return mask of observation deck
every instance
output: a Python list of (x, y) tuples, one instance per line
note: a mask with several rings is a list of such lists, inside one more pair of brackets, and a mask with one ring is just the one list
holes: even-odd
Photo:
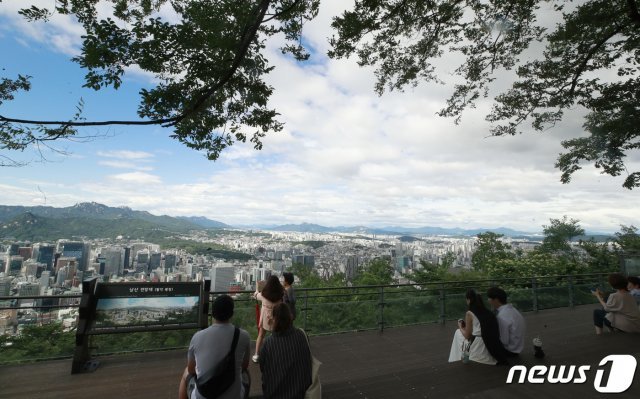
[[(588, 304), (523, 313), (528, 326), (526, 342), (530, 343), (533, 337), (540, 335), (547, 356), (541, 360), (534, 358), (531, 345), (527, 344), (522, 355), (511, 363), (529, 366), (538, 365), (590, 365), (586, 383), (544, 384), (505, 384), (510, 367), (475, 364), (448, 363), (447, 360), (456, 323), (451, 321), (410, 326), (387, 328), (381, 332), (376, 330), (312, 336), (311, 344), (314, 355), (323, 363), (320, 374), (323, 390), (323, 398), (407, 398), (555, 398), (570, 399), (603, 397), (636, 398), (640, 397), (640, 371), (636, 370), (634, 380), (629, 389), (623, 393), (609, 395), (598, 393), (594, 387), (595, 377), (599, 362), (609, 354), (628, 354), (640, 360), (640, 334), (611, 333), (596, 337), (592, 323), (592, 311), (598, 305)], [(176, 398), (180, 376), (186, 364), (186, 350), (168, 351), (105, 356), (99, 357), (100, 367), (93, 373), (70, 375), (71, 359), (51, 360), (28, 364), (0, 366), (0, 398), (66, 398), (70, 399), (93, 398), (148, 398), (163, 399)], [(251, 398), (261, 398), (260, 371), (256, 364), (250, 363), (252, 379)]]

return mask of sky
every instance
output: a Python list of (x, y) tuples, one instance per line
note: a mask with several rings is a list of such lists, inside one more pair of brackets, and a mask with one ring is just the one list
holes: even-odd
[[(266, 80), (275, 88), (269, 105), (280, 112), (284, 131), (266, 135), (262, 151), (255, 151), (250, 143), (233, 145), (216, 162), (170, 138), (171, 129), (159, 127), (113, 127), (81, 131), (94, 139), (60, 142), (54, 146), (65, 155), (45, 150), (45, 163), (32, 149), (18, 154), (0, 150), (0, 155), (30, 163), (24, 167), (0, 167), (0, 205), (44, 205), (62, 207), (91, 201), (173, 216), (202, 216), (232, 225), (314, 223), (326, 226), (413, 227), (510, 228), (538, 233), (551, 220), (567, 215), (588, 231), (616, 232), (621, 224), (640, 226), (639, 190), (629, 191), (621, 186), (624, 177), (610, 177), (587, 165), (573, 176), (571, 184), (562, 184), (554, 165), (564, 139), (582, 135), (582, 110), (574, 108), (557, 127), (544, 133), (530, 132), (512, 137), (488, 137), (490, 124), (483, 119), (491, 106), (490, 99), (479, 102), (476, 108), (464, 113), (460, 125), (436, 115), (453, 89), (451, 85), (425, 84), (380, 96), (374, 93), (374, 70), (357, 66), (356, 60), (331, 60), (326, 57), (331, 19), (349, 4), (342, 0), (323, 0), (318, 18), (304, 26), (304, 38), (313, 50), (310, 62), (299, 63), (279, 53), (277, 40), (268, 42), (267, 57), (275, 69)], [(135, 118), (140, 88), (153, 86), (153, 78), (136, 68), (129, 70), (120, 89), (95, 92), (81, 88), (85, 72), (69, 59), (79, 53), (81, 29), (70, 17), (55, 15), (48, 24), (25, 23), (15, 11), (29, 3), (22, 0), (3, 0), (0, 7), (0, 78), (26, 74), (32, 76), (33, 90), (0, 107), (1, 115), (36, 119), (71, 118), (81, 97), (84, 101), (87, 120)], [(446, 81), (457, 65), (455, 56), (446, 56), (440, 63)], [(633, 154), (629, 166), (639, 168), (639, 154)], [(51, 0), (31, 2), (51, 6)]]

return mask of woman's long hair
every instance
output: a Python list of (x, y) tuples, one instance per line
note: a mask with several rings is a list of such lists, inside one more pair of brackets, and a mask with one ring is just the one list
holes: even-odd
[(277, 302), (282, 300), (284, 295), (284, 289), (279, 280), (278, 277), (272, 275), (268, 278), (264, 287), (261, 293), (263, 297), (272, 302)]
[(474, 289), (468, 289), (466, 293), (466, 297), (469, 301), (468, 310), (472, 311), (477, 317), (477, 313), (481, 313), (488, 310), (484, 305), (484, 304), (480, 295), (476, 293)]
[(280, 303), (275, 305), (272, 311), (273, 317), (273, 323), (272, 327), (274, 332), (282, 332), (287, 330), (292, 327), (292, 317), (291, 312), (288, 305), (284, 303)]
[(497, 360), (498, 364), (502, 364), (506, 363), (506, 352), (500, 340), (498, 323), (494, 314), (486, 308), (480, 295), (476, 293), (472, 288), (466, 291), (466, 297), (469, 301), (469, 309), (479, 320), (481, 328), (481, 335), (485, 345), (490, 354)]

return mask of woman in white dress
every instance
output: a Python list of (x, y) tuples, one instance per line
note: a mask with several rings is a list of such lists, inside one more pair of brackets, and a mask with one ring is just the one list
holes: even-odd
[(497, 320), (494, 314), (485, 307), (481, 297), (474, 290), (469, 289), (466, 294), (466, 300), (469, 310), (466, 312), (465, 319), (458, 321), (458, 328), (454, 334), (453, 340), (450, 352), (449, 362), (453, 362), (462, 360), (464, 352), (468, 351), (470, 361), (491, 365), (501, 364), (505, 362), (505, 355), (504, 348), (499, 340), (499, 332)]

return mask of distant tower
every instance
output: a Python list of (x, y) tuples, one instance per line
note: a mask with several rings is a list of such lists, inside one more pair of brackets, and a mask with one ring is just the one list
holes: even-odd
[(128, 247), (128, 246), (124, 248), (124, 263), (123, 268), (126, 269), (130, 269), (131, 263), (131, 247)]

